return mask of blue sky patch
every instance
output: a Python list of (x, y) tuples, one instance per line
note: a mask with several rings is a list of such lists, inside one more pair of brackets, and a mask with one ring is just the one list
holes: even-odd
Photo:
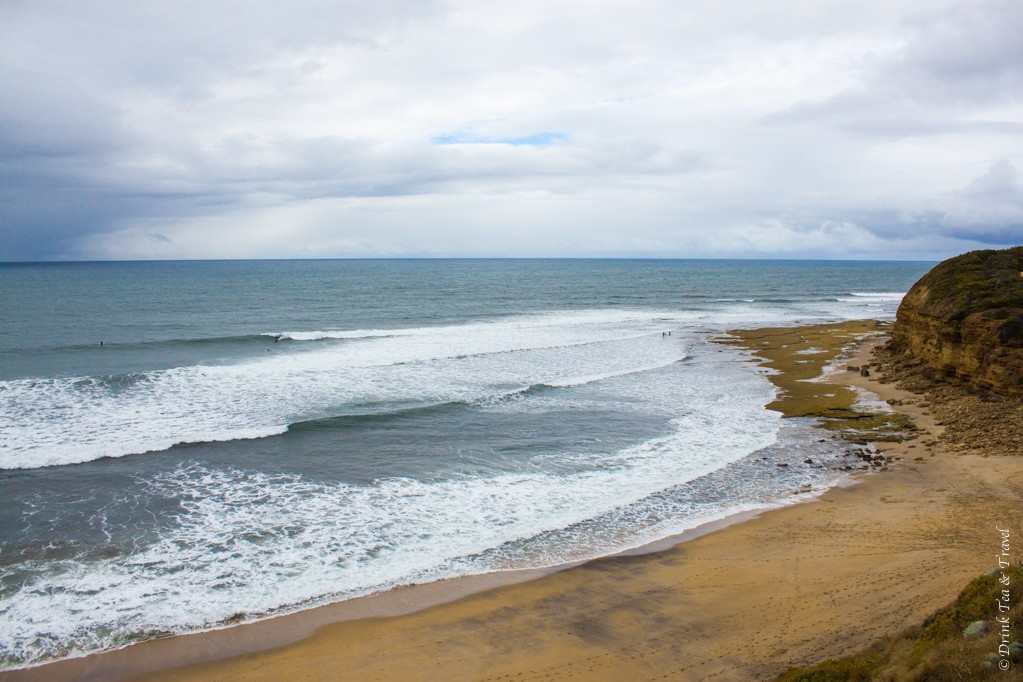
[(509, 138), (485, 137), (466, 132), (449, 133), (436, 136), (431, 139), (433, 144), (441, 145), (464, 144), (503, 144), (515, 146), (549, 146), (557, 142), (567, 140), (567, 134), (560, 132), (540, 131), (526, 136)]

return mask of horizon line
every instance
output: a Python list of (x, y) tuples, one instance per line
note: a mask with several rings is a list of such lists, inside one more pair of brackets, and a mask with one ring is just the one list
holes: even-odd
[(659, 256), (342, 256), (338, 257), (277, 257), (243, 258), (163, 258), (143, 259), (137, 258), (115, 259), (58, 259), (36, 260), (0, 260), (0, 265), (92, 264), (109, 263), (162, 263), (235, 262), (368, 261), (771, 261), (794, 262), (861, 262), (918, 263), (939, 262), (945, 259), (925, 258), (848, 258), (826, 257), (793, 257), (789, 258), (777, 256), (762, 257), (740, 256), (687, 256), (681, 257)]

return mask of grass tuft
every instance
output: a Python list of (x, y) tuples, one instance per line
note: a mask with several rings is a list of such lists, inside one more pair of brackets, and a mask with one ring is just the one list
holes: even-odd
[[(866, 651), (848, 657), (833, 659), (808, 667), (790, 669), (777, 678), (778, 682), (965, 682), (976, 680), (996, 680), (1000, 682), (1020, 682), (1023, 678), (1023, 644), (1015, 644), (1023, 631), (1023, 564), (1003, 569), (973, 579), (962, 591), (954, 603), (930, 617), (922, 624), (876, 643)], [(1004, 633), (996, 618), (1009, 618), (1008, 633)], [(1008, 612), (1000, 610), (999, 603), (1010, 604)], [(1003, 600), (1003, 589), (1008, 589), (1008, 601)], [(1008, 669), (1002, 669), (999, 664), (1004, 660), (1008, 663)]]

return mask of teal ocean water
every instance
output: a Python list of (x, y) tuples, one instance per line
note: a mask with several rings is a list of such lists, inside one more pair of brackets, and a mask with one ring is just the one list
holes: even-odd
[(932, 264), (885, 262), (485, 260), (0, 264), (0, 667), (12, 668), (98, 651), (153, 636), (194, 631), (453, 576), (564, 563), (634, 547), (734, 512), (789, 499), (791, 488), (809, 483), (818, 490), (837, 480), (840, 449), (806, 424), (763, 409), (774, 389), (744, 353), (708, 340), (728, 328), (863, 318), (891, 319), (903, 294)]

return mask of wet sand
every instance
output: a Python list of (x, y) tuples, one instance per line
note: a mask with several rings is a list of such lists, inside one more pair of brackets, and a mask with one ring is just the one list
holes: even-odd
[[(350, 620), (323, 623), (325, 611), (294, 614), (263, 624), (133, 646), (125, 650), (6, 675), (2, 679), (111, 679), (133, 670), (146, 680), (660, 680), (752, 680), (769, 678), (789, 667), (854, 652), (877, 638), (916, 623), (953, 599), (968, 580), (993, 568), (1000, 538), (995, 526), (1012, 529), (1014, 538), (1023, 527), (1023, 459), (951, 452), (934, 441), (941, 429), (915, 396), (854, 372), (839, 371), (826, 379), (834, 386), (849, 385), (904, 403), (897, 408), (913, 416), (923, 433), (913, 441), (879, 445), (886, 456), (902, 458), (887, 471), (862, 475), (859, 484), (831, 489), (815, 500), (769, 511), (655, 553), (609, 557), (516, 584), (498, 586), (464, 597), (439, 584), (434, 598), (390, 596), (399, 603), (391, 612), (349, 612)], [(771, 350), (791, 343), (792, 337), (765, 330), (743, 336), (746, 346)], [(835, 350), (868, 330), (833, 324)], [(800, 366), (810, 376), (815, 372), (793, 346), (773, 362)], [(840, 366), (865, 364), (869, 342)], [(278, 639), (253, 633), (258, 625), (282, 631)], [(829, 333), (821, 327), (812, 345), (821, 348)], [(211, 659), (242, 649), (251, 652), (221, 660)], [(296, 641), (271, 649), (264, 648), (287, 639)], [(197, 657), (203, 662), (174, 668)]]

